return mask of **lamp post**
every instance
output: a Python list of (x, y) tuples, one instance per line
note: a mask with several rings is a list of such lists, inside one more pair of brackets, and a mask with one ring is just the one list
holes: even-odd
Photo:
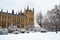
[(55, 25), (56, 27), (56, 34), (58, 32), (57, 29), (57, 25)]
[(42, 25), (41, 20), (39, 24), (41, 27), (42, 29)]

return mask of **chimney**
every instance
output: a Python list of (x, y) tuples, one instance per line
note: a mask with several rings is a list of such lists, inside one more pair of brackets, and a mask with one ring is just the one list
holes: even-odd
[(14, 10), (12, 10), (12, 14), (14, 14)]
[(2, 8), (1, 11), (2, 12), (3, 12)]
[(20, 15), (20, 12), (18, 10), (18, 15)]
[(26, 12), (26, 9), (24, 7), (24, 12)]
[(16, 13), (17, 15), (17, 12)]
[(7, 12), (8, 14), (8, 9)]
[(20, 13), (22, 13), (22, 10), (20, 10)]

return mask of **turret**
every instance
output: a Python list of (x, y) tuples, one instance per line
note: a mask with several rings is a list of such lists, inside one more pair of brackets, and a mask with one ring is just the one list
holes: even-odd
[(27, 10), (29, 10), (29, 6), (27, 6)]

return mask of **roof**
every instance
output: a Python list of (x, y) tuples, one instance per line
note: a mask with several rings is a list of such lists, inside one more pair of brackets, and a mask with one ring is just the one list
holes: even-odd
[(27, 11), (34, 12), (32, 10), (26, 10), (27, 13)]
[(0, 14), (12, 15), (15, 16), (25, 16), (24, 13), (16, 14), (9, 13), (5, 12), (0, 12)]

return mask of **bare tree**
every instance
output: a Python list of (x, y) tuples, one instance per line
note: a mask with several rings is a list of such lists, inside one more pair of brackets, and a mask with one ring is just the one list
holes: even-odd
[(37, 20), (38, 26), (39, 24), (42, 28), (42, 14), (40, 12), (37, 16)]

